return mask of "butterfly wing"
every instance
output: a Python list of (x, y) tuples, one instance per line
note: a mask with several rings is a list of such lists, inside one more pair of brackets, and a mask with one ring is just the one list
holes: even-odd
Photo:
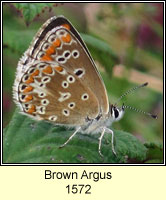
[[(29, 48), (24, 54), (18, 65), (17, 72), (17, 76), (14, 88), (14, 97), (24, 112), (39, 119), (44, 119), (52, 121), (62, 124), (84, 124), (86, 117), (91, 118), (97, 117), (100, 112), (104, 113), (108, 113), (108, 100), (104, 84), (90, 55), (84, 43), (78, 33), (68, 21), (63, 17), (59, 17), (57, 18), (53, 17), (46, 22), (37, 33)], [(73, 83), (71, 79), (75, 79)]]
[(35, 61), (33, 64), (29, 64), (29, 67), (22, 77), (19, 83), (17, 88), (13, 88), (18, 91), (15, 91), (15, 100), (19, 105), (23, 113), (27, 114), (39, 120), (46, 120), (60, 124), (83, 125), (87, 117), (90, 118), (94, 118), (99, 111), (98, 109), (99, 107), (98, 102), (93, 92), (84, 86), (77, 77), (75, 77), (56, 62), (52, 63), (48, 62)]
[[(77, 66), (78, 61), (82, 67), (85, 71), (85, 75), (84, 76), (80, 76), (82, 81), (93, 91), (97, 98), (98, 99), (101, 111), (103, 114), (107, 114), (109, 110), (109, 104), (107, 94), (104, 83), (98, 71), (94, 61), (89, 52), (85, 44), (81, 38), (79, 34), (69, 21), (63, 17), (59, 17), (58, 19), (57, 17), (58, 25), (60, 26), (64, 26), (69, 35), (71, 35), (72, 40), (75, 41), (75, 45), (76, 46), (72, 45), (72, 50), (77, 49), (75, 50), (79, 52), (79, 55), (77, 59), (73, 60), (71, 58), (71, 65), (74, 71), (76, 69), (78, 65)], [(56, 23), (56, 19), (52, 21), (52, 23)], [(89, 59), (86, 58), (88, 57)]]

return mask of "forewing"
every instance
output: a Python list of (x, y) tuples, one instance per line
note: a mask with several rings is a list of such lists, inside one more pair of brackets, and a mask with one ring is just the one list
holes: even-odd
[(36, 60), (48, 61), (50, 62), (55, 61), (65, 68), (71, 73), (73, 73), (79, 78), (83, 85), (86, 85), (95, 95), (99, 102), (100, 109), (102, 113), (108, 113), (109, 107), (108, 99), (105, 87), (101, 77), (97, 70), (94, 62), (85, 44), (81, 38), (79, 34), (72, 25), (66, 18), (62, 17), (53, 17), (47, 21), (41, 28), (35, 37), (27, 53), (28, 58), (24, 60), (23, 64), (29, 62)]

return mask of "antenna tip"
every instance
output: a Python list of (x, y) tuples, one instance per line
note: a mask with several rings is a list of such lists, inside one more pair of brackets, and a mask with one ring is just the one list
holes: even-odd
[(147, 86), (148, 84), (148, 82), (147, 82), (143, 84), (143, 86)]
[(156, 116), (158, 115), (155, 115), (151, 114), (151, 117), (155, 119), (159, 118)]

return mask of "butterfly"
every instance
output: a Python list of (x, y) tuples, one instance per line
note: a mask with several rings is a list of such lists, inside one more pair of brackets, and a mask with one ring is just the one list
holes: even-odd
[(63, 16), (53, 17), (46, 21), (36, 34), (30, 46), (19, 61), (17, 69), (15, 82), (13, 88), (13, 94), (14, 100), (19, 107), (22, 113), (27, 115), (36, 120), (45, 120), (57, 125), (61, 125), (75, 128), (74, 132), (71, 136), (61, 147), (65, 146), (74, 136), (78, 132), (89, 134), (90, 133), (101, 133), (98, 150), (100, 155), (102, 156), (101, 149), (102, 138), (106, 132), (112, 134), (112, 150), (114, 154), (116, 154), (114, 146), (114, 133), (112, 129), (108, 128), (113, 122), (121, 119), (124, 113), (124, 105), (119, 108), (114, 105), (109, 103), (107, 92), (104, 83), (92, 57), (80, 35), (71, 23)]

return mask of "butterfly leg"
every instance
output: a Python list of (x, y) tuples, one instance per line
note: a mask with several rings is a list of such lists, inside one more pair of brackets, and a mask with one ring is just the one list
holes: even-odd
[(101, 152), (101, 147), (102, 139), (104, 135), (105, 131), (105, 127), (104, 127), (99, 138), (99, 145), (98, 150), (101, 157), (103, 157), (102, 153)]
[(112, 150), (115, 155), (116, 155), (116, 152), (114, 148), (114, 133), (111, 129), (105, 128), (105, 129), (107, 132), (112, 134)]
[(82, 127), (77, 127), (79, 128), (75, 130), (75, 131), (64, 144), (59, 147), (60, 148), (64, 147), (76, 134), (81, 128)]

